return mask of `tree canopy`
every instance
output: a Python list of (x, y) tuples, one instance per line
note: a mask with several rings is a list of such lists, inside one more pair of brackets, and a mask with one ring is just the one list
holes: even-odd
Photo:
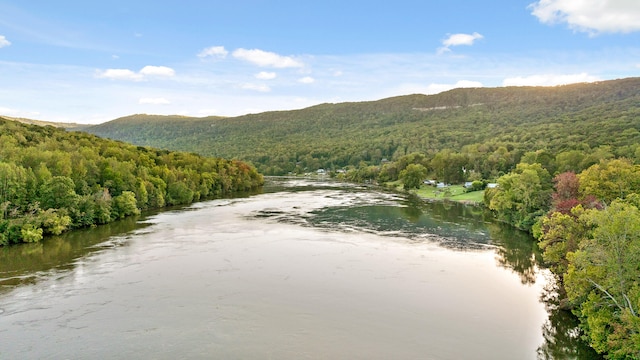
[(249, 190), (260, 186), (264, 180), (254, 167), (240, 161), (204, 157), (193, 153), (175, 152), (131, 145), (117, 141), (103, 139), (85, 133), (69, 132), (49, 126), (28, 125), (0, 118), (0, 245), (23, 242), (35, 242), (50, 234), (59, 234), (67, 229), (105, 223), (131, 215), (138, 214), (142, 210), (162, 207), (168, 205), (187, 204), (201, 199)]

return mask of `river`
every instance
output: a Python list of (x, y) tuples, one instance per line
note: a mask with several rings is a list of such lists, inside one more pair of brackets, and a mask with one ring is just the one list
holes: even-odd
[(451, 203), (432, 203), (367, 187), (324, 181), (282, 179), (269, 181), (261, 193), (230, 199), (213, 200), (47, 239), (42, 243), (0, 248), (0, 359), (530, 359), (578, 359), (595, 357), (578, 339), (572, 319), (542, 300), (551, 294), (551, 274), (539, 266), (539, 254), (528, 235), (493, 222), (480, 208)]

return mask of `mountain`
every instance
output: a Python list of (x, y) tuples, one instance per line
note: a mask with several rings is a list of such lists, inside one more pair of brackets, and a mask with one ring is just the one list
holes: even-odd
[(53, 122), (16, 117), (12, 117), (3, 115), (0, 116), (5, 119), (22, 123), (27, 124), (43, 126), (51, 126), (64, 129), (71, 130), (76, 130), (80, 131), (87, 127), (92, 126), (87, 124), (69, 123), (57, 122)]
[(554, 154), (573, 149), (584, 151), (606, 145), (613, 151), (632, 151), (628, 148), (640, 142), (640, 77), (617, 80), (549, 87), (460, 88), (434, 95), (408, 95), (374, 101), (331, 104), (323, 104), (300, 110), (267, 112), (234, 117), (212, 117), (196, 118), (177, 116), (135, 115), (82, 129), (100, 136), (143, 145), (194, 152), (205, 155), (240, 159), (252, 162), (265, 174), (279, 174), (297, 170), (379, 164), (384, 159), (392, 160), (414, 152), (432, 155), (446, 149), (459, 152), (466, 147), (486, 145), (493, 149), (503, 146), (510, 152), (516, 149), (520, 155), (527, 151), (545, 150)]

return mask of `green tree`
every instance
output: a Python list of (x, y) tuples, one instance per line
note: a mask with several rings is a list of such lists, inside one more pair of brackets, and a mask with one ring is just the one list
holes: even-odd
[(549, 173), (541, 165), (536, 163), (532, 164), (521, 163), (516, 166), (515, 171), (498, 178), (498, 187), (485, 196), (485, 201), (490, 209), (496, 212), (499, 218), (521, 229), (530, 230), (538, 217), (542, 216), (549, 209), (552, 190), (552, 183)]
[(124, 191), (119, 195), (114, 197), (113, 200), (111, 212), (111, 216), (120, 219), (132, 215), (136, 215), (140, 214), (140, 210), (137, 207), (137, 201), (134, 192), (130, 191)]
[(627, 159), (616, 159), (614, 160), (606, 160), (592, 166), (579, 174), (580, 188), (580, 192), (582, 196), (592, 195), (602, 201), (609, 203), (617, 198), (624, 199), (627, 195), (640, 191), (640, 165), (635, 165)]
[(21, 228), (20, 232), (22, 241), (27, 243), (38, 242), (43, 238), (43, 229), (38, 227), (31, 223), (25, 223)]
[(182, 181), (176, 181), (168, 184), (167, 204), (172, 205), (187, 204), (192, 201), (194, 196), (194, 192)]
[(41, 207), (46, 210), (52, 208), (56, 209), (67, 208), (73, 208), (79, 196), (75, 192), (75, 184), (71, 178), (64, 176), (54, 176), (40, 186), (40, 197)]
[(605, 352), (613, 359), (640, 359), (640, 210), (634, 206), (615, 200), (604, 210), (590, 210), (580, 217), (593, 228), (590, 237), (582, 241), (577, 252), (568, 254), (569, 265), (565, 281), (565, 286), (570, 300), (580, 304), (576, 312), (580, 317), (589, 337), (592, 347), (600, 352)]
[(567, 254), (576, 251), (581, 241), (587, 236), (587, 232), (590, 228), (588, 224), (579, 217), (585, 212), (581, 205), (579, 205), (572, 209), (570, 214), (555, 212), (541, 219), (541, 226), (542, 230), (538, 237), (538, 244), (543, 253), (543, 259), (550, 267), (553, 272), (559, 276), (561, 283), (568, 268)]
[(400, 178), (403, 182), (405, 190), (416, 189), (420, 188), (421, 185), (427, 174), (427, 169), (423, 165), (417, 164), (409, 164), (405, 169), (400, 172)]

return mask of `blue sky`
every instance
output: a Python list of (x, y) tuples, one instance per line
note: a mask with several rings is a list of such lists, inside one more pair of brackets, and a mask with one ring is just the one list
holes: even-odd
[(55, 121), (97, 123), (136, 113), (233, 116), (272, 110), (296, 109), (327, 102), (365, 101), (415, 93), (433, 94), (456, 87), (491, 87), (517, 85), (554, 85), (632, 77), (640, 75), (640, 0), (511, 0), (333, 1), (272, 1), (112, 0), (103, 2), (66, 0), (0, 0), (0, 115)]

